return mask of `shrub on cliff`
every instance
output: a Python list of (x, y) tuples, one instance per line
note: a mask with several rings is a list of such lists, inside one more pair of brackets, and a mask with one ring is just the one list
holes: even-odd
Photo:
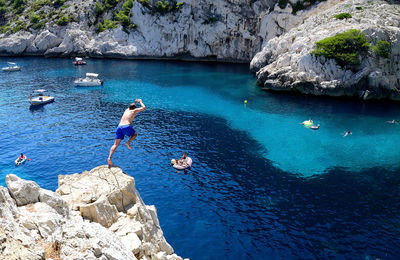
[(376, 54), (384, 58), (389, 58), (390, 54), (390, 43), (387, 41), (378, 40), (376, 45), (372, 46), (372, 51)]
[(105, 7), (101, 5), (98, 3), (96, 3), (95, 6), (95, 16), (96, 18), (100, 16), (105, 11)]
[(103, 23), (99, 22), (98, 27), (98, 32), (102, 32), (106, 30), (113, 29), (117, 26), (117, 23), (114, 21), (112, 21), (108, 19), (105, 19)]
[(106, 0), (105, 3), (106, 8), (110, 9), (115, 7), (118, 3), (120, 1), (116, 0)]
[(7, 7), (3, 6), (0, 5), (0, 24), (2, 24), (5, 20), (5, 16), (8, 11)]
[(56, 24), (60, 26), (64, 26), (68, 24), (69, 20), (64, 14), (56, 23)]
[(115, 13), (114, 16), (115, 20), (119, 22), (125, 27), (125, 26), (129, 26), (130, 22), (130, 19), (126, 13), (122, 10), (120, 11)]
[(352, 15), (349, 13), (341, 13), (339, 14), (334, 16), (334, 18), (342, 20), (345, 19), (352, 18)]
[(364, 53), (368, 51), (370, 46), (364, 34), (358, 30), (355, 29), (339, 34), (335, 36), (326, 38), (320, 41), (316, 42), (316, 49), (310, 53), (316, 57), (323, 56), (328, 59), (335, 59), (341, 66), (352, 65), (359, 65), (360, 61), (359, 56)]
[(155, 10), (156, 11), (162, 14), (165, 14), (173, 10), (174, 8), (172, 4), (171, 4), (167, 1), (158, 1), (156, 5)]

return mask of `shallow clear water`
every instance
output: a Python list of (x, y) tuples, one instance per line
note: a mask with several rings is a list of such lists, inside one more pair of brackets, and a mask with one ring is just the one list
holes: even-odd
[[(14, 173), (23, 178), (34, 180), (43, 187), (56, 190), (58, 174), (70, 174), (84, 171), (105, 163), (114, 138), (115, 129), (124, 110), (135, 98), (142, 98), (148, 109), (137, 116), (133, 124), (139, 135), (133, 144), (133, 152), (121, 146), (114, 155), (113, 162), (136, 179), (137, 187), (146, 204), (153, 204), (157, 207), (160, 221), (166, 237), (179, 255), (193, 259), (326, 258), (363, 258), (368, 257), (395, 258), (400, 255), (399, 214), (400, 125), (386, 123), (387, 120), (400, 119), (400, 108), (398, 104), (385, 102), (373, 103), (261, 92), (245, 65), (145, 61), (89, 60), (87, 66), (73, 67), (70, 59), (11, 58), (22, 66), (22, 72), (0, 73), (0, 120), (3, 130), (0, 134), (1, 149), (0, 158), (1, 186), (6, 174)], [(43, 87), (56, 96), (56, 102), (34, 110), (29, 110), (28, 99), (30, 91)], [(97, 72), (105, 82), (103, 87), (76, 88), (70, 82), (87, 72)], [(170, 159), (178, 157), (185, 151), (195, 160), (192, 169), (186, 172), (176, 172), (169, 164)], [(17, 168), (12, 163), (20, 152), (24, 152), (32, 160)], [(314, 132), (298, 124), (311, 118), (322, 127)], [(346, 130), (352, 131), (353, 135), (342, 137)], [(7, 58), (0, 58), (0, 64), (5, 64)]]

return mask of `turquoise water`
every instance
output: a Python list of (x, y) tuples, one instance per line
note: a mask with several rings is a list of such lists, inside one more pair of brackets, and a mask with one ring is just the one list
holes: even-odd
[[(400, 120), (400, 107), (397, 103), (356, 101), (262, 92), (245, 65), (146, 61), (100, 60), (90, 59), (87, 66), (74, 67), (69, 59), (12, 58), (22, 66), (22, 72), (0, 73), (0, 118), (3, 128), (0, 138), (2, 151), (0, 158), (1, 185), (5, 185), (4, 176), (12, 172), (23, 178), (34, 180), (43, 187), (56, 190), (58, 174), (70, 174), (84, 171), (105, 163), (121, 115), (128, 104), (137, 98), (141, 98), (148, 108), (135, 119), (134, 127), (139, 133), (132, 152), (120, 146), (113, 158), (113, 162), (135, 178), (138, 189), (146, 204), (153, 204), (157, 207), (161, 224), (166, 237), (178, 254), (193, 259), (260, 259), (267, 255), (273, 258), (352, 258), (375, 257), (392, 258), (400, 254), (398, 217), (399, 213), (400, 124), (387, 124), (386, 120)], [(28, 98), (30, 91), (43, 87), (55, 95), (56, 102), (37, 109), (29, 109)], [(77, 88), (72, 85), (72, 81), (88, 72), (99, 73), (104, 82), (104, 87)], [(186, 150), (195, 162), (189, 172), (176, 172), (169, 164), (170, 159), (178, 157)], [(21, 151), (33, 160), (16, 169), (12, 163)], [(322, 127), (314, 132), (299, 123), (310, 118)], [(345, 131), (352, 131), (352, 135), (343, 138)], [(0, 65), (10, 59), (0, 58)]]

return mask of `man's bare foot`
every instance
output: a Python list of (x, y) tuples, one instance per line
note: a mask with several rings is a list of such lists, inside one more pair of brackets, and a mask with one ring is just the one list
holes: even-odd
[(107, 160), (109, 168), (110, 166), (111, 168), (112, 164), (111, 158), (108, 158)]
[(125, 144), (128, 148), (130, 151), (132, 149), (129, 143), (125, 143)]

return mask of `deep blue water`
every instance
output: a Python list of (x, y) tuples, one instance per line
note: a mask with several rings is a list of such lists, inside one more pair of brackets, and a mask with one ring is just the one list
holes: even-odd
[[(156, 205), (165, 237), (179, 255), (193, 259), (330, 259), (397, 259), (400, 255), (400, 125), (386, 123), (387, 120), (400, 119), (400, 104), (385, 102), (364, 102), (262, 92), (245, 65), (144, 61), (102, 60), (89, 59), (87, 66), (73, 67), (70, 59), (17, 58), (0, 58), (0, 65), (8, 60), (17, 61), (22, 67), (22, 72), (0, 73), (0, 120), (2, 127), (0, 134), (0, 184), (5, 185), (4, 175), (11, 173), (33, 180), (46, 189), (56, 190), (58, 174), (70, 174), (84, 171), (105, 163), (121, 115), (129, 103), (140, 97), (148, 108), (134, 120), (134, 127), (139, 133), (131, 152), (123, 145), (117, 149), (112, 162), (135, 178), (137, 187), (145, 203)], [(29, 109), (28, 98), (30, 91), (43, 87), (56, 96), (56, 102), (34, 110)], [(105, 82), (103, 87), (79, 88), (73, 86), (71, 81), (87, 72), (97, 72)], [(175, 171), (169, 164), (170, 159), (178, 157), (186, 150), (194, 161), (192, 169), (186, 172)], [(13, 161), (22, 151), (32, 160), (17, 168), (13, 167)], [(322, 125), (318, 131), (313, 131), (298, 124), (309, 118)], [(344, 138), (343, 133), (348, 130), (354, 134)]]

